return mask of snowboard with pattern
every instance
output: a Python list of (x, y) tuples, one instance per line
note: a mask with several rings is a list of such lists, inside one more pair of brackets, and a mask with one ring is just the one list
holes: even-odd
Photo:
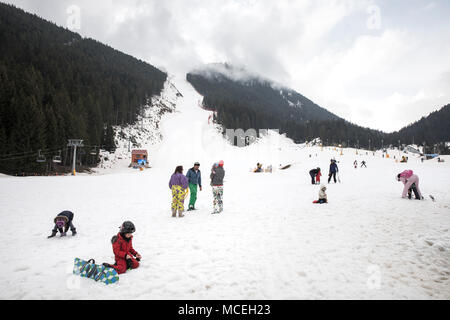
[(117, 271), (113, 268), (102, 265), (95, 264), (95, 260), (93, 259), (86, 261), (79, 258), (75, 258), (74, 265), (73, 274), (92, 279), (97, 282), (101, 282), (107, 285), (115, 283), (119, 281), (119, 277)]

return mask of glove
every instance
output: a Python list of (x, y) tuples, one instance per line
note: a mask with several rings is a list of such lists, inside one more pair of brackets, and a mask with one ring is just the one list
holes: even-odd
[(51, 233), (53, 234), (47, 237), (49, 239), (53, 237), (55, 237), (56, 234)]
[(62, 237), (66, 236), (66, 233), (64, 232), (62, 232), (60, 237)]

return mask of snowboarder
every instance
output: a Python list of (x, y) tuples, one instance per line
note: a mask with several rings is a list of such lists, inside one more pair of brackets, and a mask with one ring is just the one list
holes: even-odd
[(136, 230), (134, 224), (130, 221), (125, 221), (122, 225), (118, 234), (112, 237), (111, 242), (113, 247), (113, 251), (115, 256), (115, 264), (111, 265), (106, 263), (104, 263), (105, 266), (114, 268), (117, 272), (119, 274), (125, 273), (128, 270), (135, 269), (139, 267), (139, 261), (143, 258), (140, 254), (134, 250), (132, 243), (133, 234)]
[(330, 183), (332, 176), (334, 179), (335, 184), (337, 182), (336, 177), (337, 172), (339, 171), (338, 168), (337, 163), (336, 165), (336, 160), (332, 159), (331, 160), (329, 171), (329, 174), (328, 183)]
[(254, 168), (254, 173), (258, 173), (263, 171), (262, 167), (263, 165), (259, 163), (257, 163), (257, 166), (255, 170)]
[(213, 205), (214, 209), (213, 214), (217, 214), (223, 212), (223, 181), (225, 174), (225, 170), (223, 169), (224, 163), (223, 159), (212, 167), (210, 178), (211, 178), (211, 184), (213, 192)]
[(188, 190), (189, 183), (187, 178), (183, 174), (183, 166), (177, 166), (174, 173), (171, 177), (169, 183), (169, 187), (172, 191), (172, 217), (176, 217), (177, 212), (178, 210), (179, 217), (184, 217), (183, 213), (184, 211), (184, 201), (186, 197)]
[(404, 185), (403, 193), (402, 194), (402, 198), (406, 198), (407, 196), (408, 191), (412, 188), (413, 184), (415, 185), (415, 189), (417, 192), (418, 197), (416, 197), (417, 200), (421, 200), (424, 199), (420, 191), (419, 186), (419, 177), (415, 174), (414, 174), (412, 170), (406, 170), (401, 173), (397, 175), (397, 180), (402, 182)]
[(320, 183), (320, 179), (321, 173), (320, 174), (320, 169), (319, 167), (314, 169), (313, 169), (309, 171), (309, 173), (311, 177), (311, 182), (312, 184), (316, 184), (316, 180), (317, 178)]
[(70, 211), (63, 211), (54, 218), (54, 221), (55, 225), (52, 231), (52, 234), (47, 238), (50, 238), (55, 237), (58, 231), (59, 231), (61, 235), (59, 236), (63, 237), (65, 236), (70, 227), (70, 229), (73, 237), (77, 234), (76, 229), (73, 224), (72, 222), (74, 217), (74, 214)]
[(326, 186), (322, 185), (320, 186), (319, 195), (319, 200), (313, 201), (313, 203), (324, 204), (322, 203), (327, 203), (327, 202)]
[(194, 168), (189, 169), (186, 176), (188, 180), (189, 184), (190, 194), (190, 198), (189, 207), (187, 211), (190, 211), (195, 210), (195, 205), (197, 198), (197, 192), (198, 186), (200, 187), (200, 191), (202, 191), (201, 175), (201, 171), (199, 170), (200, 164), (199, 162), (196, 162), (193, 167)]
[(367, 162), (363, 161), (361, 163), (361, 169), (364, 165), (365, 168), (367, 168), (366, 163)]

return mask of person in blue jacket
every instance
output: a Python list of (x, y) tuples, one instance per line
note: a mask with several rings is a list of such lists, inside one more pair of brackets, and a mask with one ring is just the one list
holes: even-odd
[(200, 163), (196, 162), (192, 168), (187, 171), (186, 177), (188, 178), (189, 184), (190, 194), (190, 198), (189, 207), (187, 211), (190, 211), (195, 210), (195, 205), (197, 198), (197, 192), (198, 186), (200, 187), (200, 191), (202, 191), (201, 172), (199, 169), (200, 165)]
[(336, 160), (332, 159), (330, 164), (329, 173), (328, 183), (330, 183), (332, 176), (334, 179), (334, 183), (336, 183), (336, 175), (339, 170), (338, 171), (338, 167), (336, 163)]

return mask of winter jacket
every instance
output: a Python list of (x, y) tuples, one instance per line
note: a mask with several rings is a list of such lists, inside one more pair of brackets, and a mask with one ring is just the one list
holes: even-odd
[(406, 179), (408, 179), (413, 175), (413, 171), (411, 170), (407, 170), (403, 171), (400, 175), (400, 178), (402, 178), (402, 177)]
[(188, 188), (188, 179), (184, 175), (180, 173), (177, 173), (172, 175), (170, 180), (169, 183), (169, 188), (172, 189), (172, 186), (177, 185), (182, 186), (183, 190), (184, 189)]
[(336, 163), (334, 162), (330, 164), (330, 168), (329, 172), (331, 173), (335, 173), (338, 172), (338, 167)]
[(211, 185), (214, 186), (223, 186), (223, 181), (225, 174), (225, 170), (223, 169), (224, 168), (220, 166), (218, 167), (213, 168), (210, 176), (211, 180)]
[(313, 170), (309, 170), (311, 171), (309, 172), (312, 177), (313, 175), (316, 176), (320, 171), (317, 169), (311, 169)]
[(66, 224), (72, 221), (74, 217), (74, 214), (70, 211), (64, 211), (60, 213), (55, 217), (54, 221), (56, 224), (56, 222), (58, 218), (64, 218), (62, 219), (66, 220)]
[(134, 249), (132, 245), (132, 240), (133, 236), (130, 237), (132, 238), (127, 239), (120, 233), (118, 233), (116, 237), (115, 235), (112, 240), (113, 244), (113, 250), (115, 257), (116, 261), (120, 260), (121, 259), (126, 259), (126, 255), (135, 256), (138, 254)]
[(321, 189), (320, 187), (319, 195), (319, 199), (327, 199), (326, 188), (322, 187)]
[(200, 185), (198, 186), (202, 187), (201, 178), (201, 172), (200, 170), (196, 171), (194, 170), (196, 169), (193, 168), (189, 169), (186, 176), (188, 180), (189, 184)]

